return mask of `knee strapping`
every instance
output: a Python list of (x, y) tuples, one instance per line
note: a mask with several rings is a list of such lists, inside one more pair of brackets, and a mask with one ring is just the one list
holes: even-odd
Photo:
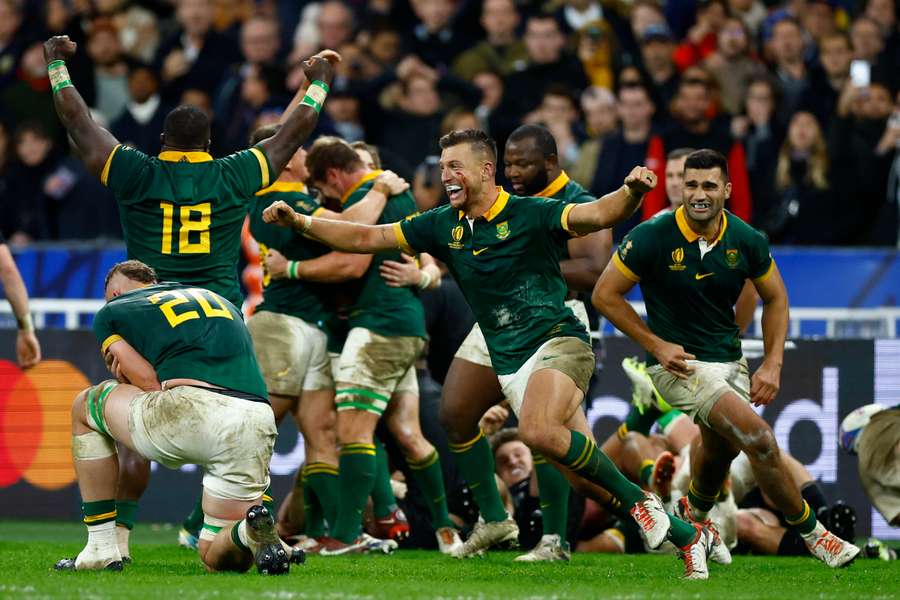
[(201, 540), (212, 541), (222, 529), (231, 525), (237, 521), (233, 520), (228, 520), (212, 517), (208, 515), (204, 515), (204, 519), (202, 528), (199, 537)]
[(102, 434), (109, 436), (109, 432), (104, 414), (105, 404), (108, 397), (118, 384), (116, 381), (108, 380), (88, 389), (85, 400), (85, 408), (86, 422), (90, 428)]
[(73, 456), (75, 460), (96, 460), (106, 458), (117, 454), (115, 442), (110, 436), (94, 431), (87, 433), (73, 436), (72, 441)]

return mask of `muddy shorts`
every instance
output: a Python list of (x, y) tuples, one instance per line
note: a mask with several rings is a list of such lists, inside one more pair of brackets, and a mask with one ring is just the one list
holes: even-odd
[(646, 368), (656, 389), (669, 405), (687, 414), (696, 422), (709, 426), (708, 418), (713, 406), (726, 393), (733, 393), (747, 402), (750, 402), (750, 382), (747, 362), (743, 358), (738, 361), (726, 362), (710, 362), (691, 360), (686, 362), (695, 369), (688, 379), (681, 379), (665, 370), (661, 365), (654, 365)]
[(130, 405), (129, 427), (136, 450), (143, 456), (170, 468), (177, 468), (185, 464), (196, 464), (204, 468), (203, 486), (210, 495), (223, 499), (249, 501), (260, 498), (269, 484), (269, 465), (277, 433), (273, 412), (269, 404), (241, 399), (216, 393), (210, 390), (191, 386), (179, 386), (169, 390), (141, 393), (132, 399)]
[(383, 415), (393, 393), (408, 392), (419, 394), (415, 371), (415, 362), (421, 354), (425, 342), (422, 338), (408, 336), (386, 337), (363, 328), (352, 328), (348, 335), (334, 372), (336, 384), (336, 407), (338, 411), (356, 409)]
[(247, 326), (253, 340), (254, 351), (269, 393), (294, 397), (300, 396), (302, 392), (334, 388), (327, 348), (327, 335), (319, 328), (297, 317), (268, 311), (260, 311), (249, 318)]
[(590, 345), (577, 337), (558, 337), (545, 342), (515, 373), (499, 376), (501, 388), (515, 415), (519, 416), (530, 377), (534, 372), (544, 369), (553, 369), (561, 372), (570, 377), (581, 391), (586, 393), (595, 368), (595, 356)]

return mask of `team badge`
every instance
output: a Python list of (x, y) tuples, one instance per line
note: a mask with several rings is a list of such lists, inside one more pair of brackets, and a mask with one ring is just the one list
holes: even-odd
[(738, 266), (739, 258), (738, 249), (726, 249), (725, 255), (726, 263), (730, 268), (734, 268)]
[(499, 240), (505, 240), (509, 236), (510, 232), (508, 222), (509, 221), (505, 221), (496, 225), (496, 235)]
[(462, 225), (456, 225), (451, 231), (452, 242), (447, 245), (452, 249), (459, 249), (463, 248), (463, 243), (462, 245), (461, 240), (464, 234), (464, 230)]
[(687, 267), (683, 264), (684, 258), (684, 250), (681, 246), (672, 251), (671, 256), (673, 263), (669, 266), (670, 270), (675, 271), (682, 271)]

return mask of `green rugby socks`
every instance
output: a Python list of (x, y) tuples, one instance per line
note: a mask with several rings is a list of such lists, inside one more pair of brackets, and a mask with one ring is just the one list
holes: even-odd
[(699, 521), (706, 521), (709, 511), (712, 510), (719, 495), (718, 491), (714, 493), (709, 493), (698, 489), (693, 479), (689, 485), (688, 498), (693, 518)]
[(641, 488), (630, 481), (620, 472), (605, 453), (598, 449), (592, 440), (578, 431), (570, 431), (571, 437), (569, 450), (560, 462), (567, 467), (582, 477), (607, 489), (610, 493), (621, 501), (624, 507), (629, 508), (644, 498), (644, 492)]
[(644, 459), (639, 470), (639, 481), (646, 489), (650, 489), (651, 480), (655, 463), (653, 460)]
[(493, 455), (490, 445), (484, 435), (483, 431), (479, 431), (478, 435), (473, 439), (461, 444), (449, 444), (450, 449), (454, 454), (461, 474), (473, 495), (485, 522), (503, 521), (509, 518), (499, 494), (494, 476), (495, 465)]
[(90, 527), (112, 522), (114, 527), (117, 517), (116, 502), (113, 498), (109, 500), (104, 500), (88, 502), (82, 502), (83, 522)]
[(338, 499), (338, 484), (339, 480), (337, 467), (323, 462), (308, 463), (303, 469), (302, 474), (305, 520), (305, 532), (307, 536), (315, 538), (325, 535), (325, 521), (333, 529), (336, 519)]
[(562, 473), (552, 465), (541, 455), (533, 452), (533, 461), (538, 487), (544, 535), (557, 534), (564, 541), (566, 537), (570, 488), (569, 484)]
[(271, 495), (271, 485), (267, 487), (262, 496), (261, 503), (269, 512), (273, 517), (273, 518), (277, 520), (277, 513), (276, 513), (273, 499)]
[(435, 529), (446, 527), (455, 527), (449, 516), (445, 489), (439, 456), (436, 450), (419, 462), (407, 461), (417, 484), (425, 499), (432, 518), (432, 524)]
[(375, 477), (371, 495), (373, 502), (373, 513), (376, 518), (384, 518), (389, 516), (392, 512), (398, 508), (396, 499), (391, 486), (391, 476), (388, 457), (385, 447), (377, 438), (375, 441)]
[(199, 537), (200, 530), (203, 525), (204, 516), (202, 508), (202, 498), (198, 498), (192, 511), (185, 520), (182, 525), (185, 530), (196, 537)]
[(136, 520), (136, 516), (138, 508), (138, 502), (129, 500), (118, 500), (115, 502), (116, 516), (116, 524), (124, 527), (129, 530), (133, 529)]
[(360, 535), (363, 512), (368, 498), (372, 491), (375, 479), (376, 463), (376, 450), (374, 444), (364, 443), (350, 443), (343, 446), (340, 452), (338, 475), (338, 506), (336, 520), (333, 527), (332, 536), (342, 542), (351, 543)]
[(801, 512), (795, 515), (785, 515), (785, 519), (790, 526), (798, 531), (801, 536), (807, 536), (811, 534), (816, 527), (817, 523), (816, 515), (809, 505), (804, 499), (803, 504), (803, 508)]

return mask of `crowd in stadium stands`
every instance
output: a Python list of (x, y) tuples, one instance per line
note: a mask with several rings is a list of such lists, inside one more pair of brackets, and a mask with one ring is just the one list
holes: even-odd
[[(552, 130), (566, 171), (598, 196), (617, 188), (632, 165), (643, 163), (662, 174), (667, 151), (683, 147), (712, 147), (729, 157), (734, 191), (728, 208), (764, 231), (776, 244), (897, 245), (900, 186), (900, 31), (895, 0), (601, 0), (185, 0), (0, 0), (0, 230), (14, 245), (36, 240), (120, 238), (114, 200), (75, 158), (54, 112), (41, 42), (50, 34), (68, 34), (84, 48), (69, 64), (69, 72), (96, 116), (120, 139), (148, 153), (158, 152), (163, 115), (180, 102), (200, 106), (213, 117), (212, 154), (220, 156), (245, 147), (250, 130), (276, 119), (304, 78), (299, 61), (322, 48), (334, 48), (344, 55), (318, 131), (378, 145), (386, 166), (414, 182), (416, 195), (434, 196), (440, 186), (435, 159), (438, 136), (456, 128), (483, 127), (502, 144), (520, 123), (543, 123)], [(615, 236), (667, 205), (663, 185)]]

